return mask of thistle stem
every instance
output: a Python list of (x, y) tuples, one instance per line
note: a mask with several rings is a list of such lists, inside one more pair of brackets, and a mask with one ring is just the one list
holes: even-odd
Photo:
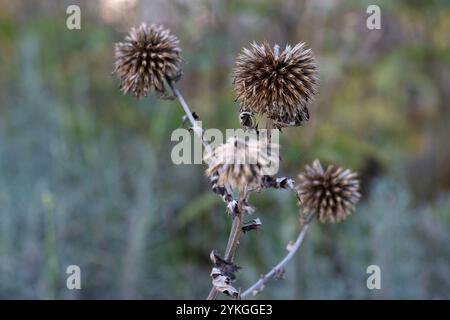
[[(228, 240), (228, 241), (224, 258), (225, 260), (230, 262), (233, 260), (242, 231), (243, 219), (243, 210), (240, 209), (238, 213), (234, 217)], [(201, 140), (208, 153), (212, 151), (211, 147), (206, 140), (203, 139), (203, 131), (198, 125), (189, 107), (186, 102), (181, 93), (175, 86), (171, 80), (167, 80), (168, 85), (180, 103), (186, 115), (192, 126), (193, 130), (198, 136)], [(207, 298), (208, 300), (212, 300), (216, 299), (219, 292), (213, 287), (210, 292)], [(243, 201), (248, 195), (247, 188), (244, 188), (244, 190), (240, 197)], [(232, 194), (232, 190), (228, 183), (225, 187), (228, 193), (228, 194)]]
[[(224, 261), (232, 262), (238, 245), (240, 236), (241, 236), (243, 220), (241, 211), (235, 215), (232, 224), (224, 257)], [(212, 287), (207, 297), (207, 300), (215, 300), (220, 292), (214, 287)]]
[[(225, 250), (224, 260), (228, 262), (233, 262), (234, 257), (239, 243), (239, 240), (242, 234), (243, 218), (243, 211), (241, 207), (234, 217), (227, 244), (226, 251)], [(240, 203), (244, 203), (248, 197), (248, 188), (244, 186), (243, 190), (241, 190), (239, 199)], [(207, 300), (212, 300), (216, 299), (219, 292), (216, 288), (213, 287), (208, 295)]]
[(206, 300), (215, 300), (217, 297), (219, 293), (219, 292), (214, 286), (210, 291), (208, 295)]
[(226, 251), (225, 252), (224, 259), (229, 262), (232, 262), (234, 258), (241, 234), (242, 234), (243, 216), (242, 212), (238, 212), (233, 220), (233, 224), (230, 233), (229, 239), (227, 245)]
[[(184, 111), (188, 118), (191, 123), (193, 131), (197, 134), (208, 153), (213, 151), (211, 147), (205, 139), (204, 141), (203, 134), (203, 128), (199, 127), (189, 107), (186, 102), (181, 93), (175, 86), (171, 80), (167, 80), (167, 83), (171, 89), (174, 95), (175, 95), (182, 106)], [(228, 194), (232, 195), (232, 191), (231, 187), (228, 183), (225, 185), (226, 191), (227, 189)], [(220, 174), (220, 169), (219, 172)]]
[(262, 291), (264, 286), (269, 280), (271, 278), (276, 275), (279, 271), (283, 269), (286, 264), (290, 261), (302, 245), (306, 233), (309, 227), (309, 221), (304, 224), (302, 229), (299, 234), (294, 244), (287, 255), (273, 268), (269, 272), (264, 275), (255, 283), (245, 291), (241, 294), (241, 298), (245, 298), (251, 295), (255, 295)]
[(203, 139), (203, 133), (202, 128), (199, 127), (190, 109), (181, 93), (175, 86), (172, 81), (168, 80), (167, 82), (173, 93), (177, 98), (181, 105), (186, 115), (192, 126), (193, 131), (197, 134), (201, 141), (208, 153), (209, 152), (213, 150), (211, 148), (207, 141)]

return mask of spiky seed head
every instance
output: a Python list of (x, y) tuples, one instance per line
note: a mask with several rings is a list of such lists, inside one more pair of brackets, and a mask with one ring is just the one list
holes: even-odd
[(225, 186), (228, 182), (234, 188), (242, 188), (246, 186), (251, 188), (260, 186), (264, 175), (269, 173), (273, 165), (278, 165), (279, 157), (279, 145), (274, 143), (269, 143), (263, 139), (254, 139), (256, 138), (245, 139), (237, 137), (232, 137), (224, 144), (216, 148), (211, 152), (205, 156), (205, 161), (210, 166), (206, 171), (206, 175), (211, 178), (214, 175), (219, 175), (216, 183), (220, 186)]
[(176, 81), (181, 75), (181, 63), (179, 43), (178, 39), (162, 26), (141, 24), (139, 27), (131, 29), (130, 33), (126, 37), (124, 42), (115, 43), (115, 61), (113, 73), (117, 75), (121, 82), (120, 87), (124, 94), (131, 92), (139, 99), (146, 96), (152, 89), (162, 96), (166, 93), (165, 78), (169, 80)]
[(303, 42), (292, 47), (288, 44), (281, 53), (279, 45), (275, 45), (273, 49), (266, 43), (261, 44), (253, 43), (249, 49), (244, 48), (238, 56), (234, 70), (234, 88), (241, 107), (240, 112), (251, 111), (260, 114), (266, 114), (278, 127), (289, 126), (298, 126), (309, 120), (309, 106), (317, 90), (318, 79), (317, 74), (318, 69), (311, 49), (307, 49)]
[(319, 221), (323, 223), (330, 222), (338, 222), (346, 218), (351, 212), (361, 196), (359, 192), (360, 185), (357, 178), (357, 174), (348, 169), (346, 170), (330, 165), (324, 170), (319, 160), (315, 160), (312, 164), (305, 167), (305, 171), (299, 174), (300, 183), (297, 188), (299, 198), (302, 209), (302, 213), (305, 215), (312, 213), (317, 214)]

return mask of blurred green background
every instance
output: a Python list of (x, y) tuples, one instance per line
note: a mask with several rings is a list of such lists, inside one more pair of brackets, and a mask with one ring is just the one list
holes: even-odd
[[(320, 67), (320, 86), (310, 122), (303, 127), (286, 129), (282, 135), (282, 175), (295, 177), (304, 165), (316, 158), (360, 171), (364, 198), (347, 221), (336, 225), (313, 225), (299, 253), (287, 267), (286, 280), (270, 281), (260, 299), (450, 298), (450, 107), (450, 1), (358, 1), (184, 0), (14, 1), (0, 0), (0, 298), (64, 299), (147, 298), (205, 298), (210, 288), (210, 250), (224, 251), (230, 222), (221, 199), (210, 192), (203, 165), (172, 165), (170, 133), (181, 125), (182, 111), (177, 101), (161, 101), (151, 97), (138, 101), (119, 92), (117, 79), (111, 75), (114, 42), (121, 41), (130, 27), (142, 22), (163, 24), (179, 37), (185, 63), (179, 86), (194, 111), (200, 115), (206, 128), (238, 128), (238, 105), (234, 100), (231, 72), (237, 53), (252, 40), (283, 44), (304, 41), (313, 49)], [(265, 191), (251, 198), (264, 225), (260, 232), (248, 233), (241, 241), (236, 262), (243, 267), (234, 286), (244, 289), (285, 255), (287, 242), (294, 240), (299, 229), (296, 201), (290, 192)], [(82, 290), (67, 290), (65, 267), (73, 264), (81, 266)], [(81, 6), (81, 30), (66, 29), (66, 7), (72, 3)], [(366, 7), (371, 4), (380, 5), (382, 30), (366, 29)], [(366, 289), (366, 267), (372, 264), (380, 265), (382, 290)]]

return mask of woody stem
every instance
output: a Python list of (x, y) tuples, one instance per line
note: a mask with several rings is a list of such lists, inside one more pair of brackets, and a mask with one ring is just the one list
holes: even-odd
[[(238, 211), (234, 217), (227, 244), (226, 251), (225, 250), (224, 260), (231, 263), (233, 261), (242, 232), (243, 220), (243, 209), (240, 207)], [(247, 187), (243, 187), (240, 193), (239, 202), (240, 202), (239, 206), (246, 201), (248, 195), (248, 191)], [(214, 286), (210, 291), (209, 296), (208, 294), (207, 300), (212, 300), (216, 299), (219, 292)]]
[[(234, 217), (232, 225), (230, 232), (224, 259), (230, 262), (232, 261), (236, 251), (240, 236), (241, 236), (243, 221), (242, 212), (241, 208), (238, 213)], [(208, 153), (212, 151), (211, 147), (206, 140), (203, 139), (203, 131), (198, 125), (190, 109), (180, 91), (177, 89), (172, 81), (167, 79), (167, 83), (173, 93), (176, 97), (180, 103), (186, 115), (192, 126), (193, 130), (201, 140)], [(208, 300), (212, 300), (217, 298), (219, 291), (213, 287), (210, 292), (207, 298)], [(247, 189), (248, 188), (244, 188), (244, 190), (239, 197), (243, 199), (248, 196)], [(228, 183), (225, 187), (228, 193), (228, 194), (232, 194), (232, 190)]]

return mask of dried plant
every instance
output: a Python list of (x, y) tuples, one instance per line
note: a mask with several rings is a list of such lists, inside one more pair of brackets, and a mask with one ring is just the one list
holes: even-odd
[(319, 160), (315, 160), (311, 166), (307, 165), (304, 172), (299, 175), (300, 183), (298, 187), (298, 193), (303, 215), (311, 213), (317, 213), (319, 221), (323, 223), (330, 222), (338, 222), (345, 219), (351, 212), (361, 196), (359, 192), (359, 182), (356, 178), (357, 174), (348, 169), (346, 170), (329, 165), (325, 171)]
[(230, 284), (236, 280), (236, 273), (242, 268), (222, 258), (217, 254), (213, 250), (210, 255), (210, 258), (214, 265), (214, 266), (211, 272), (212, 281), (215, 288), (221, 292), (225, 294), (234, 298), (239, 298), (239, 292)]
[(219, 186), (224, 186), (228, 183), (234, 188), (238, 188), (244, 186), (251, 188), (260, 187), (265, 170), (272, 164), (279, 161), (278, 154), (278, 145), (259, 139), (252, 139), (246, 140), (236, 137), (231, 137), (228, 142), (216, 148), (205, 157), (205, 162), (209, 163), (209, 167), (206, 171), (206, 175), (210, 177), (217, 172), (221, 171), (218, 176), (217, 182)]
[(306, 48), (305, 43), (299, 43), (293, 47), (287, 45), (281, 53), (278, 44), (272, 48), (266, 43), (262, 44), (252, 43), (250, 49), (244, 48), (237, 58), (234, 73), (234, 85), (236, 94), (241, 106), (241, 112), (250, 112), (267, 115), (269, 119), (273, 120), (278, 127), (291, 126), (298, 126), (309, 120), (309, 106), (315, 94), (318, 81), (317, 76), (317, 67), (311, 50)]
[[(221, 196), (226, 204), (227, 211), (233, 220), (226, 248), (222, 258), (214, 250), (210, 256), (213, 266), (211, 273), (212, 287), (207, 299), (215, 299), (220, 292), (237, 300), (262, 292), (267, 281), (273, 277), (284, 278), (284, 266), (291, 260), (302, 244), (312, 218), (317, 217), (322, 222), (337, 222), (343, 220), (351, 211), (360, 198), (358, 181), (354, 172), (330, 166), (324, 171), (318, 159), (299, 175), (300, 183), (297, 188), (293, 179), (268, 175), (265, 169), (278, 159), (278, 146), (269, 140), (233, 138), (213, 150), (203, 138), (203, 131), (197, 124), (198, 115), (192, 112), (174, 83), (181, 77), (181, 61), (177, 38), (160, 26), (142, 24), (139, 28), (133, 28), (123, 43), (117, 43), (115, 47), (115, 71), (121, 82), (121, 90), (125, 93), (131, 92), (137, 98), (145, 97), (151, 90), (162, 96), (168, 88), (179, 101), (192, 127), (192, 131), (200, 137), (207, 152), (205, 162), (209, 165), (206, 174), (210, 179), (212, 191)], [(253, 43), (250, 49), (244, 49), (238, 57), (234, 74), (234, 85), (240, 105), (240, 123), (244, 127), (259, 134), (254, 114), (266, 115), (275, 128), (303, 125), (309, 118), (309, 106), (316, 91), (317, 81), (317, 67), (312, 53), (303, 42), (293, 47), (287, 45), (281, 53), (278, 44), (271, 49), (267, 43), (260, 45)], [(302, 226), (295, 243), (288, 245), (288, 254), (273, 268), (253, 285), (242, 293), (232, 285), (240, 268), (232, 263), (241, 237), (245, 233), (262, 228), (262, 221), (256, 217), (244, 223), (244, 216), (254, 212), (249, 200), (251, 193), (260, 191), (267, 188), (292, 190), (299, 201)], [(239, 189), (239, 196), (235, 198), (234, 193)]]
[(175, 36), (170, 34), (170, 31), (161, 26), (141, 24), (138, 28), (132, 28), (129, 34), (125, 39), (125, 42), (116, 43), (115, 48), (115, 67), (113, 73), (117, 74), (121, 81), (120, 89), (126, 94), (131, 91), (135, 97), (140, 98), (147, 96), (148, 92), (152, 89), (161, 95), (166, 93), (165, 79), (176, 80), (181, 76), (181, 70), (180, 66), (181, 62), (180, 54), (181, 50), (178, 46), (179, 42)]

